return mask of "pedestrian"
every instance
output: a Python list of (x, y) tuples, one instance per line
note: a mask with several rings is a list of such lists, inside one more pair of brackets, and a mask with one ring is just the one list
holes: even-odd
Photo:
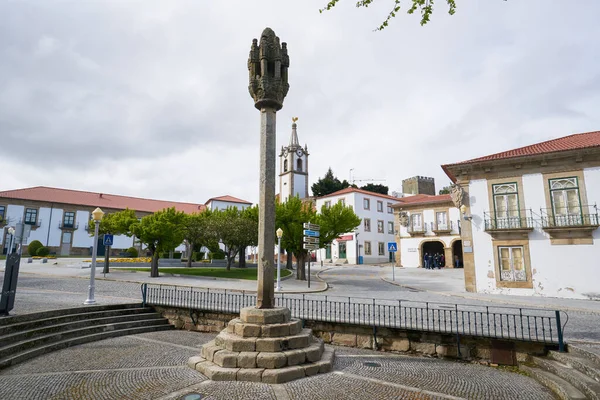
[(454, 264), (455, 268), (459, 268), (459, 259), (458, 255), (455, 255), (454, 258)]
[(440, 268), (445, 268), (445, 255), (443, 254), (441, 254), (440, 261)]
[(429, 253), (426, 252), (423, 258), (423, 265), (425, 269), (429, 269)]

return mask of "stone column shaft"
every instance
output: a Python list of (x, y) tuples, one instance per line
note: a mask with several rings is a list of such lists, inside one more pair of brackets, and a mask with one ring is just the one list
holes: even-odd
[(259, 243), (259, 248), (257, 302), (256, 308), (274, 308), (274, 278), (275, 214), (276, 138), (276, 110), (272, 108), (261, 108), (260, 166), (259, 187), (259, 231), (258, 235)]

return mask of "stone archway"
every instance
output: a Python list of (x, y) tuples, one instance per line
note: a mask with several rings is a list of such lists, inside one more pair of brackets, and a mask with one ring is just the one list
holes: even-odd
[[(419, 248), (419, 256), (420, 258), (419, 263), (420, 267), (425, 268), (424, 261), (424, 256), (426, 253), (433, 254), (437, 253), (442, 254), (446, 258), (448, 257), (447, 250), (443, 241), (438, 239), (432, 239), (426, 240), (421, 242)], [(447, 264), (447, 261), (444, 263)]]
[[(453, 241), (451, 245), (452, 247), (452, 266), (455, 268), (463, 268), (463, 259), (462, 240), (458, 239)], [(457, 266), (456, 257), (458, 257), (458, 264)]]

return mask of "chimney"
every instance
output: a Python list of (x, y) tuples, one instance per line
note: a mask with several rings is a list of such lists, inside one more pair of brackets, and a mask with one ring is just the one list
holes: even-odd
[(100, 192), (99, 197), (102, 198), (103, 196), (102, 192), (101, 194)]

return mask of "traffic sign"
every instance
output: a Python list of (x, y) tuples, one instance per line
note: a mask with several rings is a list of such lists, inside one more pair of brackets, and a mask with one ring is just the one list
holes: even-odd
[(303, 243), (303, 249), (308, 250), (315, 250), (319, 249), (319, 245), (317, 244), (315, 244)]
[(305, 242), (303, 243), (315, 244), (319, 244), (319, 238), (317, 237), (304, 237), (303, 241)]
[(309, 237), (319, 237), (320, 235), (319, 231), (310, 230), (306, 230), (306, 228), (303, 232), (303, 235)]
[(388, 252), (396, 252), (397, 250), (397, 246), (396, 242), (388, 242)]
[(319, 231), (320, 229), (320, 225), (313, 224), (309, 223), (304, 223), (303, 226), (304, 230), (305, 229), (316, 231)]
[(103, 238), (103, 242), (104, 246), (112, 246), (113, 244), (113, 235), (111, 234), (105, 234)]

